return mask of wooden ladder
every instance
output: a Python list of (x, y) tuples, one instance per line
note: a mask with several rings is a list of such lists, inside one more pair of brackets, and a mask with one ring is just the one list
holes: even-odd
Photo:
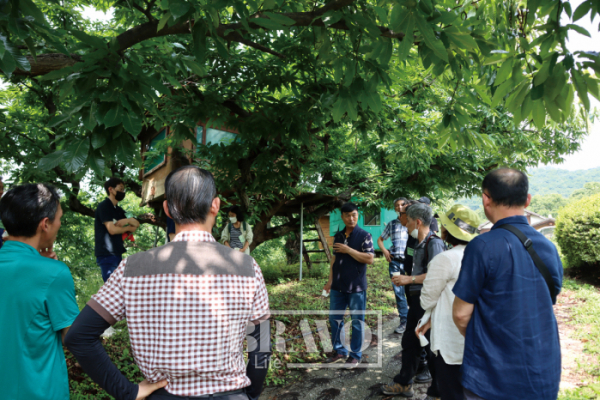
[[(313, 229), (317, 231), (319, 238), (317, 239), (307, 239), (303, 240), (302, 247), (303, 258), (309, 269), (311, 269), (313, 263), (321, 263), (326, 262), (331, 265), (332, 257), (326, 238), (324, 234), (321, 226), (318, 219), (315, 220), (315, 228)], [(316, 261), (311, 261), (310, 258), (309, 253), (325, 253), (327, 261), (322, 260)], [(304, 244), (310, 242), (320, 242), (323, 248), (318, 250), (307, 250)]]

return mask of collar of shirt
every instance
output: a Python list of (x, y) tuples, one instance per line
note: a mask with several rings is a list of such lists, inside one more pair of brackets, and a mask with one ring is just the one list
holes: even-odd
[(426, 243), (428, 238), (434, 234), (434, 232), (430, 230), (429, 232), (423, 240), (414, 247), (417, 248), (421, 248), (425, 246), (425, 242)]
[(183, 231), (178, 233), (173, 240), (173, 242), (185, 241), (196, 242), (217, 242), (214, 238), (211, 233), (205, 231), (195, 230), (189, 231)]
[(523, 224), (528, 225), (527, 217), (518, 215), (517, 216), (513, 216), (502, 219), (496, 222), (491, 229), (496, 229), (500, 226), (506, 224)]

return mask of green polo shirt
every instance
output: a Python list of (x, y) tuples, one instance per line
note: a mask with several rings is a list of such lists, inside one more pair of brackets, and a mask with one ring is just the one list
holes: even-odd
[(69, 400), (68, 375), (62, 345), (61, 330), (71, 325), (79, 313), (75, 295), (73, 280), (69, 268), (62, 262), (41, 256), (37, 250), (26, 244), (14, 241), (6, 241), (0, 252), (0, 335), (0, 385), (3, 400)]

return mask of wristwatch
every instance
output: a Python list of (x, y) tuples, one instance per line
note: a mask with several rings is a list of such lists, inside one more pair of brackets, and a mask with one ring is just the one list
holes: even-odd
[(412, 276), (412, 284), (415, 284), (416, 277), (414, 276)]

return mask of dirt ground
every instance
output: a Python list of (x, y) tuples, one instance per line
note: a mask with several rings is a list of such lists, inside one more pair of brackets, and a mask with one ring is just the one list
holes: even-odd
[[(293, 372), (291, 382), (282, 387), (273, 387), (265, 389), (260, 400), (290, 400), (313, 399), (318, 400), (367, 399), (391, 399), (395, 397), (386, 396), (381, 393), (381, 384), (390, 382), (392, 377), (401, 369), (401, 336), (393, 333), (399, 319), (391, 317), (384, 322), (381, 344), (383, 359), (380, 367), (376, 363), (379, 338), (364, 352), (366, 360), (364, 364), (374, 364), (366, 368), (356, 369), (351, 371), (336, 369), (310, 369)], [(572, 319), (571, 315), (574, 308), (582, 303), (576, 299), (573, 292), (565, 291), (560, 296), (554, 311), (558, 322), (561, 345), (563, 370), (561, 380), (561, 389), (571, 389), (584, 385), (590, 380), (590, 376), (585, 373), (578, 365), (591, 362), (588, 356), (583, 353), (584, 341), (576, 338), (575, 332), (588, 327), (576, 326), (566, 324)], [(414, 388), (415, 394), (413, 399), (422, 399), (429, 384), (417, 384)]]

